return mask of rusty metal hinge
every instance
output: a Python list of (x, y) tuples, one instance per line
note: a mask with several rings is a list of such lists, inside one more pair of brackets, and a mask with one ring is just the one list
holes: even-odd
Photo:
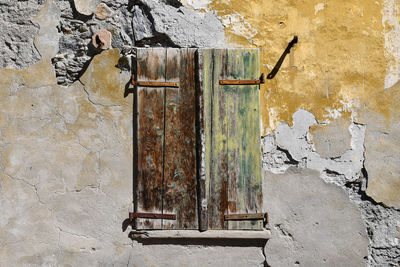
[(179, 87), (181, 83), (177, 82), (168, 82), (150, 81), (135, 81), (135, 75), (132, 75), (131, 80), (131, 84), (135, 86), (152, 87)]
[(176, 220), (176, 214), (166, 214), (148, 213), (140, 213), (134, 212), (136, 213), (129, 213), (129, 217), (130, 221), (133, 221), (134, 218), (138, 218), (155, 219), (161, 219), (172, 220)]
[(265, 75), (263, 72), (258, 80), (220, 80), (219, 83), (221, 85), (257, 85), (264, 84), (265, 82)]
[(234, 221), (251, 220), (262, 220), (265, 222), (263, 223), (268, 223), (268, 213), (257, 213), (253, 214), (233, 214), (225, 215), (224, 218), (225, 221)]

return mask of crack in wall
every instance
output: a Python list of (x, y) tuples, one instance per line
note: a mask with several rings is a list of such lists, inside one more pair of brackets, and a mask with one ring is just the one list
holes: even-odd
[(264, 258), (263, 266), (266, 267), (271, 267), (268, 262), (267, 255), (265, 249), (266, 246), (268, 242), (268, 239), (265, 244), (262, 248), (262, 254)]
[[(134, 44), (141, 46), (171, 46), (178, 47), (187, 46), (200, 47), (215, 43), (200, 37), (195, 41), (188, 31), (183, 30), (177, 34), (169, 31), (164, 25), (181, 30), (181, 24), (187, 22), (192, 32), (198, 31), (197, 24), (189, 24), (188, 18), (193, 18), (201, 25), (203, 21), (184, 8), (178, 1), (131, 1), (124, 3), (117, 1), (103, 1), (110, 5), (121, 20), (111, 16), (108, 21), (99, 21), (94, 18), (78, 16), (71, 6), (72, 0), (66, 1), (61, 0), (56, 3), (62, 8), (62, 19), (59, 26), (59, 32), (62, 36), (59, 42), (60, 48), (59, 54), (52, 61), (56, 71), (57, 80), (59, 84), (70, 84), (77, 80), (98, 52), (88, 46), (91, 36), (95, 30), (101, 27), (114, 27), (113, 44), (122, 51), (122, 58), (126, 57)], [(360, 142), (364, 145), (365, 125), (353, 123), (351, 128), (352, 134), (352, 147), (349, 151), (348, 157), (335, 157), (321, 158), (310, 143), (308, 136), (309, 128), (296, 130), (287, 139), (289, 144), (270, 136), (263, 137), (264, 149), (263, 167), (275, 173), (284, 173), (288, 167), (310, 168), (319, 170), (324, 180), (337, 185), (346, 190), (350, 198), (361, 210), (370, 240), (369, 255), (369, 265), (376, 265), (384, 263), (388, 265), (394, 265), (400, 256), (400, 248), (393, 237), (396, 233), (393, 228), (400, 217), (400, 211), (376, 202), (366, 195), (365, 191), (368, 180), (368, 174), (365, 168), (365, 146), (361, 149), (363, 154), (361, 163), (352, 161), (351, 157), (360, 152)], [(3, 173), (13, 179), (27, 184), (33, 191), (38, 199), (38, 203), (45, 206), (50, 211), (54, 226), (58, 234), (58, 251), (61, 256), (60, 238), (62, 232), (79, 237), (89, 237), (64, 231), (58, 224), (51, 208), (42, 200), (38, 190), (39, 184), (33, 184), (23, 179), (13, 177), (5, 172), (5, 167), (1, 166)], [(10, 118), (8, 114), (5, 126), (0, 129), (0, 137), (3, 141), (1, 145), (0, 158), (4, 156), (3, 152), (6, 145), (3, 135), (10, 122), (17, 120), (28, 122), (34, 119), (41, 121), (52, 120), (57, 117), (67, 124), (65, 117), (57, 111), (54, 117), (48, 117)], [(140, 11), (144, 21), (150, 25), (149, 36), (133, 40), (134, 36), (138, 36), (138, 25), (133, 22), (135, 15), (134, 9)], [(69, 191), (65, 189), (65, 193), (81, 193), (95, 189), (105, 195), (102, 187), (104, 181), (99, 177), (96, 187), (87, 185), (80, 189)], [(92, 100), (87, 88), (82, 86), (88, 102), (100, 109), (108, 107), (119, 107), (122, 105), (105, 105)], [(308, 116), (309, 120), (301, 121), (295, 126), (300, 128), (317, 122)], [(220, 23), (213, 28), (208, 26), (200, 29), (208, 33), (223, 29)], [(180, 24), (175, 24), (167, 18), (163, 19), (160, 15), (164, 8), (169, 16), (175, 18)], [(96, 152), (97, 158), (97, 173), (101, 171), (101, 163), (100, 156), (104, 149)], [(80, 146), (89, 152), (93, 152), (91, 148), (83, 145), (78, 134), (74, 133)], [(280, 226), (276, 226), (282, 235), (294, 238)], [(262, 253), (265, 259), (264, 266), (268, 266), (267, 258), (263, 247)], [(21, 89), (17, 87), (14, 92), (10, 90), (10, 95), (14, 95)], [(64, 172), (61, 177), (67, 189)], [(130, 70), (127, 65), (121, 63), (126, 70)], [(114, 122), (114, 130), (118, 130), (118, 125)], [(109, 235), (111, 240), (111, 234), (105, 232), (101, 236)], [(129, 253), (128, 265), (132, 259)], [(221, 44), (217, 38), (215, 45)], [(348, 172), (346, 168), (350, 168), (352, 172)], [(118, 139), (119, 144), (124, 144)], [(0, 190), (4, 190), (1, 184)], [(8, 48), (12, 47), (7, 43)]]

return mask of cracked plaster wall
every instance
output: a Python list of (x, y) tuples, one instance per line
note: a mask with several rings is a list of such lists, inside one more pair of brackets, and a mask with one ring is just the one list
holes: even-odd
[[(130, 48), (137, 46), (214, 47), (242, 45), (268, 48), (277, 37), (270, 31), (261, 32), (256, 16), (260, 16), (258, 1), (247, 1), (250, 7), (246, 12), (233, 1), (229, 8), (215, 1), (141, 0), (95, 1), (62, 0), (34, 1), (13, 1), (1, 0), (0, 4), (3, 36), (0, 43), (3, 52), (0, 85), (0, 208), (0, 266), (20, 265), (33, 266), (121, 266), (339, 266), (396, 266), (400, 260), (400, 216), (398, 197), (398, 131), (395, 105), (387, 106), (390, 118), (367, 105), (357, 109), (352, 106), (340, 109), (327, 103), (323, 106), (330, 115), (323, 120), (314, 102), (304, 101), (311, 113), (288, 101), (285, 109), (277, 109), (272, 105), (262, 101), (264, 126), (273, 126), (262, 139), (264, 207), (270, 213), (272, 237), (265, 246), (216, 244), (196, 245), (154, 243), (146, 244), (130, 240), (126, 231), (122, 233), (121, 224), (132, 207), (132, 99), (122, 97), (130, 75), (130, 58), (135, 56)], [(381, 32), (389, 32), (382, 46), (392, 58), (387, 77), (381, 79), (388, 87), (385, 93), (397, 99), (396, 69), (398, 58), (395, 44), (398, 7), (388, 0), (366, 12), (387, 22)], [(296, 18), (296, 9), (305, 16), (297, 26), (308, 29), (306, 18), (322, 14), (330, 4), (324, 2), (309, 14), (307, 8), (278, 1), (276, 4)], [(90, 44), (92, 35), (103, 27), (112, 33), (112, 48), (104, 51), (95, 48)], [(286, 91), (291, 86), (285, 81), (291, 77), (284, 65), (282, 77), (265, 86)], [(300, 51), (314, 42), (310, 39), (299, 46), (302, 73), (313, 66), (312, 61), (302, 60), (307, 53)], [(101, 15), (97, 9), (100, 2), (107, 5), (110, 12)], [(276, 103), (276, 97), (266, 95), (266, 88), (261, 89), (269, 103)], [(264, 54), (262, 60), (281, 51), (280, 47)], [(361, 10), (351, 9), (353, 15), (362, 21)], [(282, 18), (281, 28), (294, 22)], [(335, 120), (336, 112), (350, 113)], [(288, 28), (290, 33), (299, 33), (292, 27)], [(315, 18), (313, 23), (322, 23), (320, 18)], [(304, 29), (300, 38), (308, 36)], [(267, 21), (272, 30), (274, 22)], [(331, 13), (332, 19), (340, 15)], [(293, 53), (289, 60), (293, 66)], [(310, 83), (300, 83), (306, 88)], [(270, 117), (274, 124), (265, 120)]]

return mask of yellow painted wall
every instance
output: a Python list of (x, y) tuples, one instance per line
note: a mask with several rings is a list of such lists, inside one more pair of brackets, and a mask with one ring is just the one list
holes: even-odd
[(390, 110), (395, 103), (393, 98), (384, 88), (386, 71), (394, 59), (385, 51), (385, 34), (394, 26), (383, 22), (383, 0), (375, 1), (358, 0), (354, 1), (334, 0), (319, 1), (315, 0), (213, 0), (208, 7), (215, 12), (224, 24), (228, 42), (234, 46), (255, 47), (261, 48), (262, 73), (269, 73), (293, 36), (298, 34), (299, 42), (286, 59), (276, 77), (262, 86), (261, 103), (261, 110), (263, 122), (263, 134), (267, 134), (272, 129), (281, 121), (291, 122), (291, 115), (300, 108), (306, 109), (314, 114), (319, 121), (324, 121), (339, 113), (344, 117), (355, 116), (361, 107), (379, 113), (390, 119)]

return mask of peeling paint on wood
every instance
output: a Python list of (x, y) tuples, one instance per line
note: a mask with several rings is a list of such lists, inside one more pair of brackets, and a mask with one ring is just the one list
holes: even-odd
[(252, 49), (208, 49), (200, 51), (201, 92), (203, 104), (204, 129), (203, 156), (205, 167), (206, 184), (205, 189), (208, 202), (207, 208), (208, 214), (208, 229), (262, 229), (262, 222), (225, 222), (224, 215), (230, 214), (262, 213), (262, 206), (260, 142), (259, 91), (257, 85), (219, 85), (219, 79), (254, 79), (260, 75), (258, 50)]
[[(137, 173), (137, 193), (138, 199), (137, 212), (150, 213), (162, 213), (163, 163), (163, 152), (164, 106), (164, 88), (137, 87), (137, 97), (138, 101), (137, 106), (137, 126), (138, 130), (137, 139), (138, 146)], [(165, 81), (165, 64), (166, 58), (165, 49), (137, 49), (137, 78), (144, 81), (150, 80), (159, 81)], [(159, 219), (150, 220), (146, 219), (136, 219), (136, 227), (139, 229), (162, 229), (162, 221)]]
[(195, 78), (194, 57), (195, 49), (167, 49), (166, 80), (169, 82), (180, 82), (180, 87), (176, 88), (166, 87), (165, 120), (165, 157), (164, 180), (165, 191), (164, 196), (164, 212), (177, 214), (177, 221), (163, 221), (163, 229), (197, 229), (198, 225), (196, 201), (196, 145), (195, 122)]
[(143, 81), (172, 82), (180, 82), (180, 88), (167, 87), (155, 88), (138, 86), (138, 136), (137, 140), (138, 154), (138, 160), (137, 191), (139, 212), (147, 212), (176, 214), (176, 220), (147, 220), (136, 225), (138, 229), (197, 229), (198, 225), (196, 201), (196, 144), (195, 121), (195, 76), (194, 59), (195, 49), (137, 49), (137, 79)]

